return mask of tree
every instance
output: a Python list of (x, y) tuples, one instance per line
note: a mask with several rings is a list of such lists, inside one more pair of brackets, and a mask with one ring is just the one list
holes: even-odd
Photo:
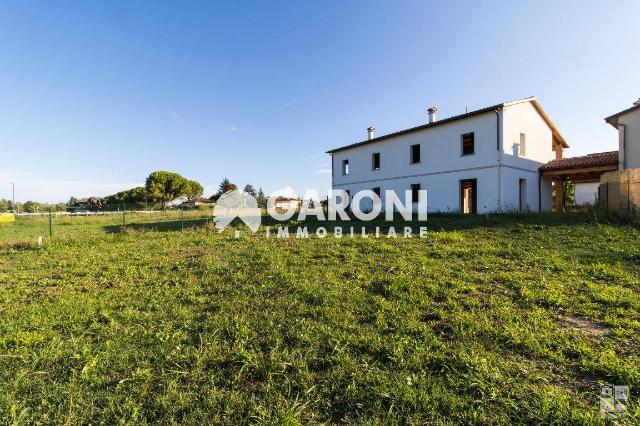
[(237, 190), (237, 186), (235, 184), (231, 183), (229, 179), (225, 177), (220, 184), (217, 193), (211, 197), (211, 199), (216, 200), (225, 193), (229, 191)]
[(192, 202), (202, 196), (204, 189), (201, 184), (193, 180), (186, 180), (185, 194), (189, 202)]
[(257, 197), (257, 194), (255, 188), (250, 184), (248, 184), (244, 187), (243, 192), (248, 194), (254, 197)]
[(12, 206), (11, 200), (1, 199), (0, 200), (0, 212), (7, 212), (11, 211), (11, 204)]
[(32, 201), (29, 200), (23, 204), (23, 211), (27, 213), (34, 213), (39, 212), (37, 211), (43, 207), (38, 203), (33, 201)]
[(103, 199), (98, 197), (89, 197), (86, 202), (87, 207), (93, 211), (97, 211), (103, 204)]
[(117, 194), (110, 195), (104, 198), (104, 204), (112, 205), (126, 203), (128, 204), (143, 203), (147, 197), (147, 191), (146, 187), (134, 187), (134, 188), (116, 193)]
[(262, 208), (266, 208), (267, 206), (267, 198), (264, 193), (261, 187), (259, 190), (257, 196), (256, 196), (258, 207)]
[(186, 179), (177, 173), (164, 171), (157, 171), (150, 174), (146, 181), (146, 189), (150, 197), (155, 200), (161, 202), (163, 209), (166, 208), (167, 203), (180, 197), (186, 195), (187, 181)]

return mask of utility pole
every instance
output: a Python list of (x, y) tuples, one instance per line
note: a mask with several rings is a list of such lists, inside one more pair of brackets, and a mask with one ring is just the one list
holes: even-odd
[(15, 182), (11, 182), (12, 188), (12, 211), (15, 215), (16, 212), (15, 197)]

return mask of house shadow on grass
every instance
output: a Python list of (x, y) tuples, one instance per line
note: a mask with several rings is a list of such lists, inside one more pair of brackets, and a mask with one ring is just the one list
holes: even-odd
[[(597, 215), (593, 212), (577, 211), (576, 212), (558, 213), (498, 214), (485, 214), (469, 215), (434, 213), (429, 215), (427, 221), (405, 221), (399, 216), (392, 221), (386, 221), (382, 218), (367, 222), (357, 220), (319, 221), (314, 217), (310, 217), (303, 221), (292, 220), (284, 222), (277, 221), (268, 216), (262, 216), (262, 226), (269, 226), (272, 232), (277, 232), (277, 227), (286, 227), (295, 234), (297, 227), (306, 227), (309, 233), (315, 233), (318, 228), (324, 228), (331, 234), (336, 227), (342, 227), (344, 233), (349, 233), (352, 226), (355, 233), (361, 233), (362, 227), (366, 228), (366, 234), (372, 234), (379, 228), (380, 233), (386, 233), (392, 225), (399, 235), (403, 232), (404, 227), (411, 227), (416, 234), (420, 227), (426, 226), (430, 232), (435, 231), (457, 231), (480, 228), (532, 227), (537, 228), (558, 227), (601, 223), (624, 226), (625, 224), (610, 220), (605, 216)], [(169, 232), (200, 228), (213, 226), (212, 218), (199, 218), (186, 220), (170, 220), (136, 223), (128, 223), (124, 225), (110, 225), (103, 227), (107, 233), (119, 233), (125, 231), (142, 232), (146, 231)], [(233, 228), (246, 229), (240, 219), (235, 219), (230, 226)]]
[(130, 231), (139, 232), (149, 231), (164, 232), (178, 231), (205, 227), (211, 224), (211, 218), (199, 218), (201, 219), (177, 220), (171, 220), (150, 222), (132, 223), (128, 223), (124, 225), (108, 225), (104, 227), (105, 233), (118, 233)]

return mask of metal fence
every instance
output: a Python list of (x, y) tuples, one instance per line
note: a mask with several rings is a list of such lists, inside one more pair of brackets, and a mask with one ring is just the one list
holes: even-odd
[(20, 213), (15, 216), (15, 222), (0, 224), (0, 243), (9, 241), (35, 241), (40, 237), (79, 237), (92, 233), (113, 233), (125, 231), (168, 231), (172, 230), (183, 231), (191, 228), (212, 226), (212, 207), (197, 208), (178, 206), (164, 210), (130, 210), (122, 205), (119, 209), (96, 211), (87, 210), (70, 212), (50, 211), (35, 213)]

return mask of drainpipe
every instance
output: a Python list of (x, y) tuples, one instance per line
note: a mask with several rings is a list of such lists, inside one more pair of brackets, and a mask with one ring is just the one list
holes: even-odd
[(502, 211), (501, 210), (501, 155), (500, 132), (500, 114), (499, 116), (500, 109), (494, 110), (496, 117), (496, 136), (497, 156), (497, 160), (498, 190), (497, 202), (498, 212)]
[(334, 154), (332, 153), (330, 153), (331, 159), (331, 189), (335, 188), (334, 187)]
[(542, 174), (539, 170), (538, 173), (539, 177), (538, 182), (538, 201), (539, 207), (538, 212), (542, 212), (541, 205), (541, 190)]
[(622, 124), (618, 124), (619, 138), (619, 169), (627, 169), (626, 152), (626, 126)]

